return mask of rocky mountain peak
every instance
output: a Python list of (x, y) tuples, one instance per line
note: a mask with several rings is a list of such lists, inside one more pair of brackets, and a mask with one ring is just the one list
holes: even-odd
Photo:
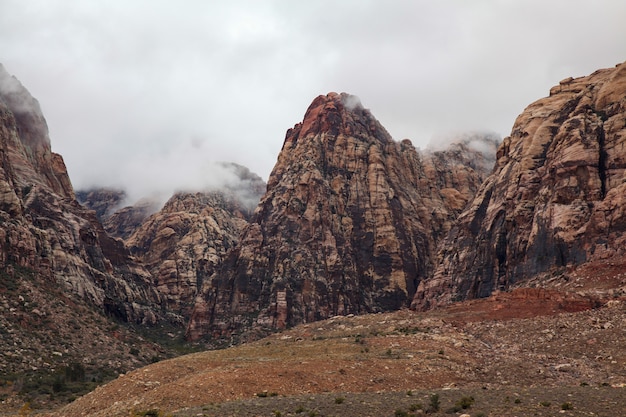
[[(439, 166), (435, 166), (435, 159), (419, 154), (408, 139), (397, 143), (354, 95), (331, 93), (313, 100), (302, 121), (287, 131), (283, 147), (268, 182), (267, 191), (247, 226), (242, 230), (240, 243), (229, 251), (224, 261), (209, 280), (205, 281), (188, 329), (188, 337), (195, 339), (205, 335), (226, 336), (252, 329), (275, 329), (343, 314), (393, 310), (408, 306), (420, 280), (432, 272), (433, 258), (438, 240), (448, 232), (451, 222), (471, 197), (484, 176), (470, 167), (464, 168), (465, 158), (449, 158), (442, 152)], [(452, 170), (445, 178), (441, 176), (444, 170)]]
[(550, 95), (533, 103), (517, 118), (510, 136), (504, 139), (498, 150), (496, 167), (462, 215), (442, 247), (438, 266), (433, 278), (422, 282), (414, 300), (415, 308), (426, 308), (456, 300), (481, 297), (522, 284), (527, 279), (545, 274), (567, 277), (567, 270), (590, 261), (625, 256), (626, 222), (624, 211), (626, 188), (626, 158), (623, 150), (626, 143), (626, 62), (614, 68), (599, 70), (586, 77), (564, 79), (550, 90)]
[(93, 212), (85, 209), (78, 204), (62, 157), (52, 152), (46, 123), (38, 103), (15, 77), (10, 76), (4, 68), (0, 68), (0, 220), (3, 225), (0, 229), (0, 266), (5, 269), (10, 279), (19, 281), (24, 268), (70, 291), (105, 312), (124, 320), (151, 323), (156, 322), (159, 296), (150, 286), (146, 271), (132, 262), (128, 253), (121, 243), (112, 239), (107, 235)]
[[(378, 132), (377, 137), (386, 143), (392, 139), (369, 111), (363, 107), (358, 97), (345, 93), (340, 94), (332, 92), (325, 96), (321, 95), (314, 99), (305, 114), (303, 122), (299, 124), (300, 136), (305, 137), (312, 134), (326, 133), (332, 135), (344, 134), (349, 135), (370, 135)], [(297, 136), (287, 135), (297, 140)]]
[(2, 149), (7, 157), (12, 161), (11, 181), (14, 188), (20, 190), (37, 186), (48, 188), (65, 197), (74, 198), (74, 192), (63, 160), (61, 156), (52, 152), (48, 132), (48, 127), (37, 100), (33, 98), (26, 88), (0, 64), (0, 122), (5, 128), (4, 136), (6, 142)]

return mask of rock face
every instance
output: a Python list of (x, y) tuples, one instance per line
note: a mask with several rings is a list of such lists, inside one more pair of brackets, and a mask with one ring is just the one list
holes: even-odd
[(423, 155), (417, 152), (409, 140), (395, 142), (368, 110), (364, 109), (355, 96), (332, 93), (315, 99), (307, 111), (303, 121), (288, 131), (276, 165), (269, 179), (266, 193), (242, 234), (240, 243), (230, 251), (217, 271), (205, 284), (197, 301), (187, 333), (189, 338), (196, 339), (205, 335), (226, 336), (250, 328), (279, 329), (299, 323), (317, 320), (340, 314), (361, 313), (393, 310), (408, 306), (421, 280), (434, 272), (433, 261), (438, 241), (446, 235), (455, 219), (486, 175), (485, 169), (471, 163), (484, 157), (478, 151), (468, 158), (462, 145), (449, 151)]
[(52, 152), (45, 120), (37, 102), (20, 83), (0, 65), (0, 265), (9, 279), (24, 268), (62, 284), (91, 304), (122, 320), (149, 323), (157, 321), (160, 298), (150, 283), (148, 271), (132, 262), (122, 243), (109, 237), (96, 218), (95, 213), (80, 206), (75, 199), (74, 192), (61, 156)]
[(96, 212), (96, 215), (101, 222), (103, 222), (115, 212), (123, 203), (126, 198), (126, 194), (125, 191), (119, 189), (105, 188), (94, 188), (92, 189), (75, 191), (77, 201), (82, 205)]
[(100, 188), (86, 190), (80, 190), (76, 192), (77, 199), (81, 205), (95, 211), (98, 218), (109, 235), (116, 238), (126, 239), (146, 220), (148, 216), (158, 210), (158, 202), (148, 199), (143, 199), (130, 206), (121, 207), (126, 199), (126, 192), (118, 189)]
[(236, 197), (223, 192), (216, 191), (201, 193), (178, 193), (171, 198), (162, 209), (145, 220), (126, 241), (131, 253), (145, 265), (152, 274), (154, 284), (163, 298), (167, 308), (185, 319), (189, 318), (197, 292), (204, 280), (210, 276), (227, 251), (238, 242), (240, 232), (244, 228), (251, 213)]
[(565, 79), (550, 91), (550, 96), (532, 103), (516, 120), (510, 136), (505, 138), (499, 149), (496, 167), (443, 244), (434, 278), (421, 283), (413, 303), (414, 308), (424, 309), (452, 301), (489, 296), (495, 290), (507, 289), (531, 277), (560, 270), (586, 262), (624, 254), (626, 239), (626, 180), (626, 63), (611, 69), (599, 70), (586, 77)]

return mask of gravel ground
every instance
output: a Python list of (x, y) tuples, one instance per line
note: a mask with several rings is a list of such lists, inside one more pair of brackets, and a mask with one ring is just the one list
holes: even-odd
[[(174, 417), (227, 416), (340, 416), (346, 417), (357, 416), (414, 416), (426, 414), (436, 416), (467, 414), (471, 416), (596, 416), (623, 416), (626, 412), (626, 388), (605, 386), (597, 387), (587, 386), (577, 387), (534, 388), (512, 387), (492, 389), (484, 388), (372, 393), (331, 393), (285, 397), (280, 396), (242, 400), (181, 410), (173, 413)], [(439, 396), (440, 409), (435, 413), (431, 406), (431, 397), (434, 393)]]

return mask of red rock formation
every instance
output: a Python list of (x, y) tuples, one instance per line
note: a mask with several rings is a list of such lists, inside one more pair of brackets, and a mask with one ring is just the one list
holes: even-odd
[(126, 241), (131, 253), (146, 266), (152, 275), (154, 284), (161, 295), (168, 310), (180, 315), (185, 321), (190, 317), (194, 301), (205, 278), (210, 276), (227, 251), (237, 243), (241, 231), (247, 223), (247, 209), (234, 197), (227, 197), (224, 192), (207, 192), (203, 193), (178, 193), (171, 198), (162, 209), (145, 220)]
[(539, 274), (557, 272), (565, 267), (613, 256), (623, 257), (626, 240), (626, 217), (624, 197), (626, 190), (626, 63), (613, 68), (597, 71), (586, 77), (565, 79), (550, 91), (550, 96), (532, 103), (517, 119), (510, 135), (500, 145), (495, 172), (488, 178), (466, 211), (459, 217), (457, 225), (443, 244), (434, 278), (422, 282), (413, 303), (414, 308), (427, 308), (457, 300), (489, 296), (494, 290), (507, 289)]
[[(474, 169), (460, 149), (425, 156), (419, 154), (409, 141), (395, 142), (369, 111), (363, 108), (355, 96), (331, 93), (316, 98), (307, 111), (303, 121), (288, 131), (277, 163), (269, 179), (266, 193), (249, 224), (243, 231), (240, 244), (229, 252), (221, 267), (203, 289), (188, 328), (188, 337), (194, 339), (207, 335), (226, 335), (252, 328), (279, 328), (341, 314), (387, 311), (408, 306), (420, 280), (432, 273), (434, 255), (438, 240), (447, 233), (454, 219), (478, 187), (485, 175), (484, 169)], [(451, 175), (447, 171), (459, 168), (459, 175)]]
[(84, 209), (76, 202), (73, 189), (61, 156), (52, 153), (46, 123), (37, 102), (20, 83), (0, 66), (0, 266), (10, 277), (20, 268), (25, 268), (51, 280), (56, 280), (93, 305), (120, 319), (148, 323), (156, 322), (160, 299), (150, 282), (149, 276), (145, 270), (132, 262), (123, 244), (110, 238), (97, 220), (94, 212)]

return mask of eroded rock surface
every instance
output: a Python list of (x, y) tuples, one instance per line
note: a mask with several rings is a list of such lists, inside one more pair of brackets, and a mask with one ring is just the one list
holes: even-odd
[(49, 280), (55, 280), (103, 312), (123, 320), (148, 324), (156, 322), (160, 304), (160, 297), (151, 284), (147, 271), (132, 261), (122, 243), (111, 238), (107, 235), (93, 212), (82, 207), (76, 201), (71, 183), (61, 156), (52, 152), (46, 123), (37, 102), (20, 83), (0, 65), (0, 263), (5, 279), (10, 279), (25, 268)]
[(625, 194), (626, 190), (626, 63), (614, 68), (599, 70), (586, 77), (565, 79), (550, 91), (550, 96), (532, 103), (517, 119), (511, 133), (499, 147), (496, 167), (493, 174), (488, 178), (443, 245), (434, 278), (421, 283), (413, 304), (415, 308), (427, 308), (457, 300), (489, 296), (493, 291), (507, 289), (529, 278), (552, 273), (590, 261), (624, 255), (626, 234)]
[(197, 292), (204, 280), (211, 275), (228, 250), (238, 242), (239, 234), (247, 223), (250, 213), (237, 198), (224, 192), (178, 193), (171, 198), (161, 210), (147, 218), (126, 241), (131, 253), (146, 266), (151, 273), (156, 288), (162, 296), (168, 309), (180, 315), (182, 321), (189, 318)]
[(487, 157), (477, 151), (468, 157), (462, 144), (448, 151), (423, 155), (417, 152), (409, 140), (395, 142), (368, 110), (364, 109), (356, 96), (331, 93), (315, 99), (307, 111), (303, 121), (288, 131), (277, 163), (269, 179), (266, 193), (241, 237), (240, 243), (228, 253), (224, 262), (203, 288), (203, 293), (198, 298), (188, 331), (188, 337), (195, 339), (204, 335), (225, 336), (251, 328), (276, 329), (338, 315), (393, 310), (408, 306), (421, 279), (433, 273), (437, 243), (450, 229), (455, 218), (471, 198), (487, 172), (481, 164), (471, 164)]

